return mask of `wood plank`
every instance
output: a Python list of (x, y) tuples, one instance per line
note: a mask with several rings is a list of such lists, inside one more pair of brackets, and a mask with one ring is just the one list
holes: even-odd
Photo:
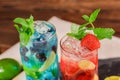
[(18, 33), (17, 32), (13, 25), (14, 25), (13, 20), (14, 18), (18, 17), (22, 17), (26, 18), (30, 16), (31, 14), (34, 16), (35, 20), (48, 20), (50, 17), (55, 16), (56, 16), (65, 20), (70, 20), (68, 21), (74, 22), (80, 24), (84, 23), (84, 20), (80, 17), (84, 14), (90, 14), (93, 10), (97, 8), (101, 8), (101, 11), (99, 16), (98, 17), (98, 18), (94, 24), (98, 27), (109, 27), (115, 29), (116, 32), (115, 35), (116, 36), (120, 37), (120, 14), (119, 16), (120, 10), (120, 0), (83, 0), (38, 0), (40, 1), (36, 0), (0, 0), (0, 53), (4, 51), (10, 47), (14, 44), (19, 41)]

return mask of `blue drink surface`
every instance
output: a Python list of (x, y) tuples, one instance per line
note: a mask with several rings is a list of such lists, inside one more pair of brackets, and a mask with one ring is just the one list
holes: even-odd
[(35, 21), (34, 25), (35, 31), (33, 35), (31, 36), (30, 40), (26, 46), (22, 46), (21, 44), (20, 49), (21, 57), (24, 70), (26, 74), (26, 79), (29, 80), (58, 80), (59, 76), (59, 65), (58, 61), (57, 46), (57, 40), (56, 31), (53, 25), (45, 21)]

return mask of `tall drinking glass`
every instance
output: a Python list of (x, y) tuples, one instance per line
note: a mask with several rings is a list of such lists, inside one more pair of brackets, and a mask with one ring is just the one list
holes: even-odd
[(35, 21), (34, 24), (34, 29), (35, 31), (30, 38), (30, 39), (27, 45), (23, 46), (24, 45), (20, 45), (20, 48), (21, 58), (24, 70), (26, 74), (26, 80), (58, 80), (59, 76), (59, 69), (58, 62), (57, 45), (57, 39), (55, 27), (51, 24), (45, 21)]
[(62, 74), (62, 80), (98, 80), (98, 50), (96, 50), (90, 51), (90, 50), (86, 48), (81, 46), (81, 42), (78, 40), (74, 38), (66, 36), (64, 36), (61, 40), (60, 44), (61, 50), (61, 54), (60, 67)]

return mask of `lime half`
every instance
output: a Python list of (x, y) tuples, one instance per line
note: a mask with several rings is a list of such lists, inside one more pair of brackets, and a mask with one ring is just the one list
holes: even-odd
[(54, 63), (56, 56), (55, 52), (53, 50), (50, 55), (41, 67), (38, 71), (41, 72), (45, 71), (47, 69)]
[(120, 76), (108, 76), (110, 77), (107, 77), (103, 80), (120, 80)]
[(21, 67), (19, 63), (15, 60), (10, 58), (3, 58), (5, 59), (1, 59), (0, 62), (0, 80), (10, 80), (14, 77), (21, 71)]

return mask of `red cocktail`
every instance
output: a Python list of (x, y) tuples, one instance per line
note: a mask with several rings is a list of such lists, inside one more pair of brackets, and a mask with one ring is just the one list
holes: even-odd
[(60, 67), (62, 74), (62, 80), (98, 80), (98, 74), (97, 76), (98, 68), (98, 50), (96, 49), (92, 51), (85, 47), (81, 46), (81, 41), (80, 41), (76, 39), (71, 37), (66, 36), (64, 37), (63, 37), (60, 44), (61, 44), (61, 56)]

